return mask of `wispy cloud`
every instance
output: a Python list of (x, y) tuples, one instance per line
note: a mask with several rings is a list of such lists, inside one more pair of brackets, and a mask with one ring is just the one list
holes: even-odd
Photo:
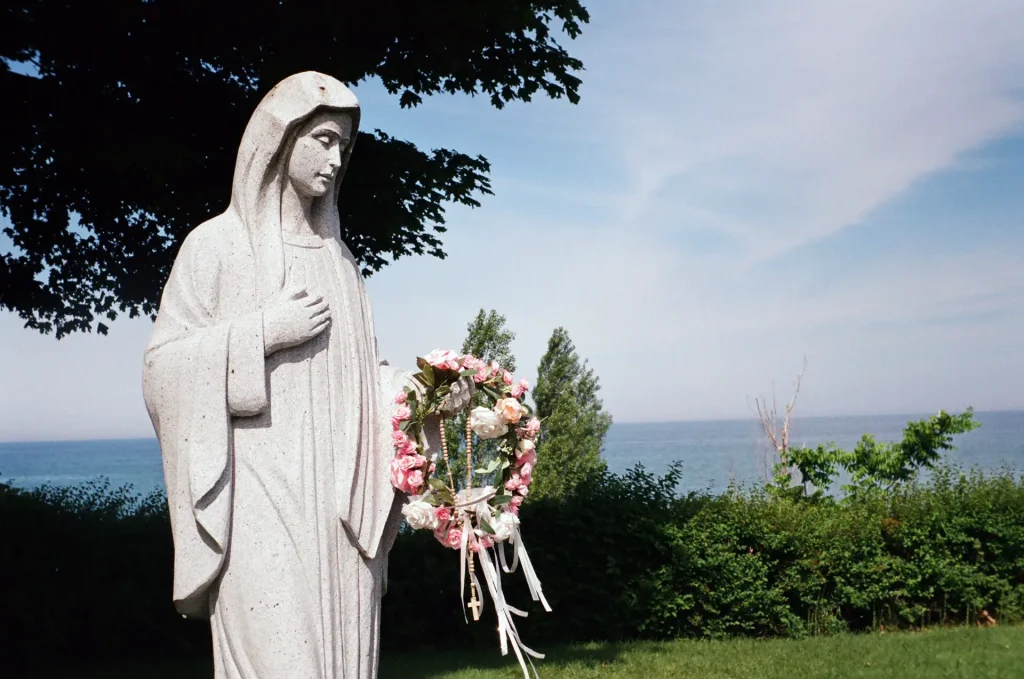
[(619, 130), (621, 160), (629, 170), (631, 195), (626, 214), (633, 221), (677, 222), (681, 207), (710, 214), (707, 225), (739, 238), (747, 263), (761, 261), (856, 223), (927, 174), (950, 167), (960, 153), (1019, 128), (1024, 113), (1024, 41), (1018, 40), (1024, 7), (1013, 0), (967, 3), (939, 0), (806, 3), (798, 0), (766, 3), (636, 3), (597, 29), (602, 33), (588, 56), (588, 103), (601, 113), (606, 130)]

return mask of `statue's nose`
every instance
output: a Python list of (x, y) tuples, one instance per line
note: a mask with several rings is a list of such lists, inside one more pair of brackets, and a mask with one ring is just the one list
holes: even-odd
[(332, 170), (339, 169), (341, 162), (341, 158), (340, 149), (335, 148), (332, 151), (329, 158), (329, 164)]

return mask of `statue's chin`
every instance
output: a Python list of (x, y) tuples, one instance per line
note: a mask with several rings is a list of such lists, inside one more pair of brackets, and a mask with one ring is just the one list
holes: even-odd
[(311, 183), (296, 184), (299, 191), (305, 198), (318, 198), (326, 195), (330, 187), (330, 181), (326, 179), (321, 178), (312, 181)]

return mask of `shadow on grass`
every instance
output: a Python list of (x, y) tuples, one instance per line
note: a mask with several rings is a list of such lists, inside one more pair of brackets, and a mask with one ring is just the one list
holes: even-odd
[[(507, 669), (516, 674), (520, 673), (516, 657), (510, 649), (508, 656), (502, 656), (497, 646), (492, 650), (475, 650), (462, 652), (448, 651), (406, 653), (382, 652), (379, 679), (441, 679), (459, 671), (468, 670), (489, 671)], [(155, 659), (89, 667), (69, 667), (59, 670), (36, 670), (28, 674), (13, 675), (43, 679), (137, 679), (142, 676), (148, 679), (213, 679), (212, 659), (181, 663), (160, 659)], [(546, 668), (561, 668), (571, 665), (583, 668), (599, 668), (616, 662), (625, 648), (617, 644), (595, 644), (574, 646), (562, 646), (550, 649), (535, 649), (546, 653), (545, 660), (535, 661), (541, 674)], [(639, 645), (633, 644), (628, 647), (635, 651)]]
[[(513, 670), (517, 675), (521, 672), (514, 652), (510, 649), (508, 655), (502, 656), (496, 644), (492, 651), (478, 649), (466, 652), (441, 651), (430, 653), (403, 654), (382, 652), (380, 679), (440, 679), (458, 671), (469, 670), (479, 670), (484, 671), (506, 669)], [(571, 666), (582, 668), (600, 668), (616, 662), (627, 646), (618, 644), (595, 644), (560, 646), (549, 649), (534, 646), (534, 650), (545, 653), (545, 659), (534, 661), (539, 671), (543, 673), (544, 668), (561, 668)], [(628, 646), (633, 652), (642, 645), (634, 643)]]

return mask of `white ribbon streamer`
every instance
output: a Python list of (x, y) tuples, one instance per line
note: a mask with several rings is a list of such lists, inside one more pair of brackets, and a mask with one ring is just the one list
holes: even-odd
[[(471, 489), (480, 492), (460, 493), (461, 505), (474, 508), (465, 510), (460, 548), (460, 598), (464, 605), (467, 566), (471, 548), (479, 557), (481, 570), (496, 611), (501, 654), (507, 656), (510, 644), (524, 673), (524, 679), (530, 679), (531, 669), (534, 679), (539, 676), (531, 658), (542, 659), (546, 657), (528, 647), (522, 642), (512, 616), (527, 617), (528, 613), (510, 605), (505, 599), (501, 579), (501, 572), (512, 573), (521, 561), (532, 599), (540, 602), (546, 611), (550, 612), (551, 608), (543, 594), (541, 585), (524, 546), (517, 520), (512, 523), (510, 540), (513, 548), (513, 564), (511, 568), (506, 563), (503, 544), (499, 542), (491, 549), (482, 547), (476, 532), (486, 533), (479, 528), (481, 519), (493, 519), (493, 513), (485, 501), (494, 495), (493, 488)], [(483, 612), (483, 587), (474, 571), (471, 575), (472, 584), (480, 594), (480, 605)], [(464, 620), (469, 621), (463, 605)]]

